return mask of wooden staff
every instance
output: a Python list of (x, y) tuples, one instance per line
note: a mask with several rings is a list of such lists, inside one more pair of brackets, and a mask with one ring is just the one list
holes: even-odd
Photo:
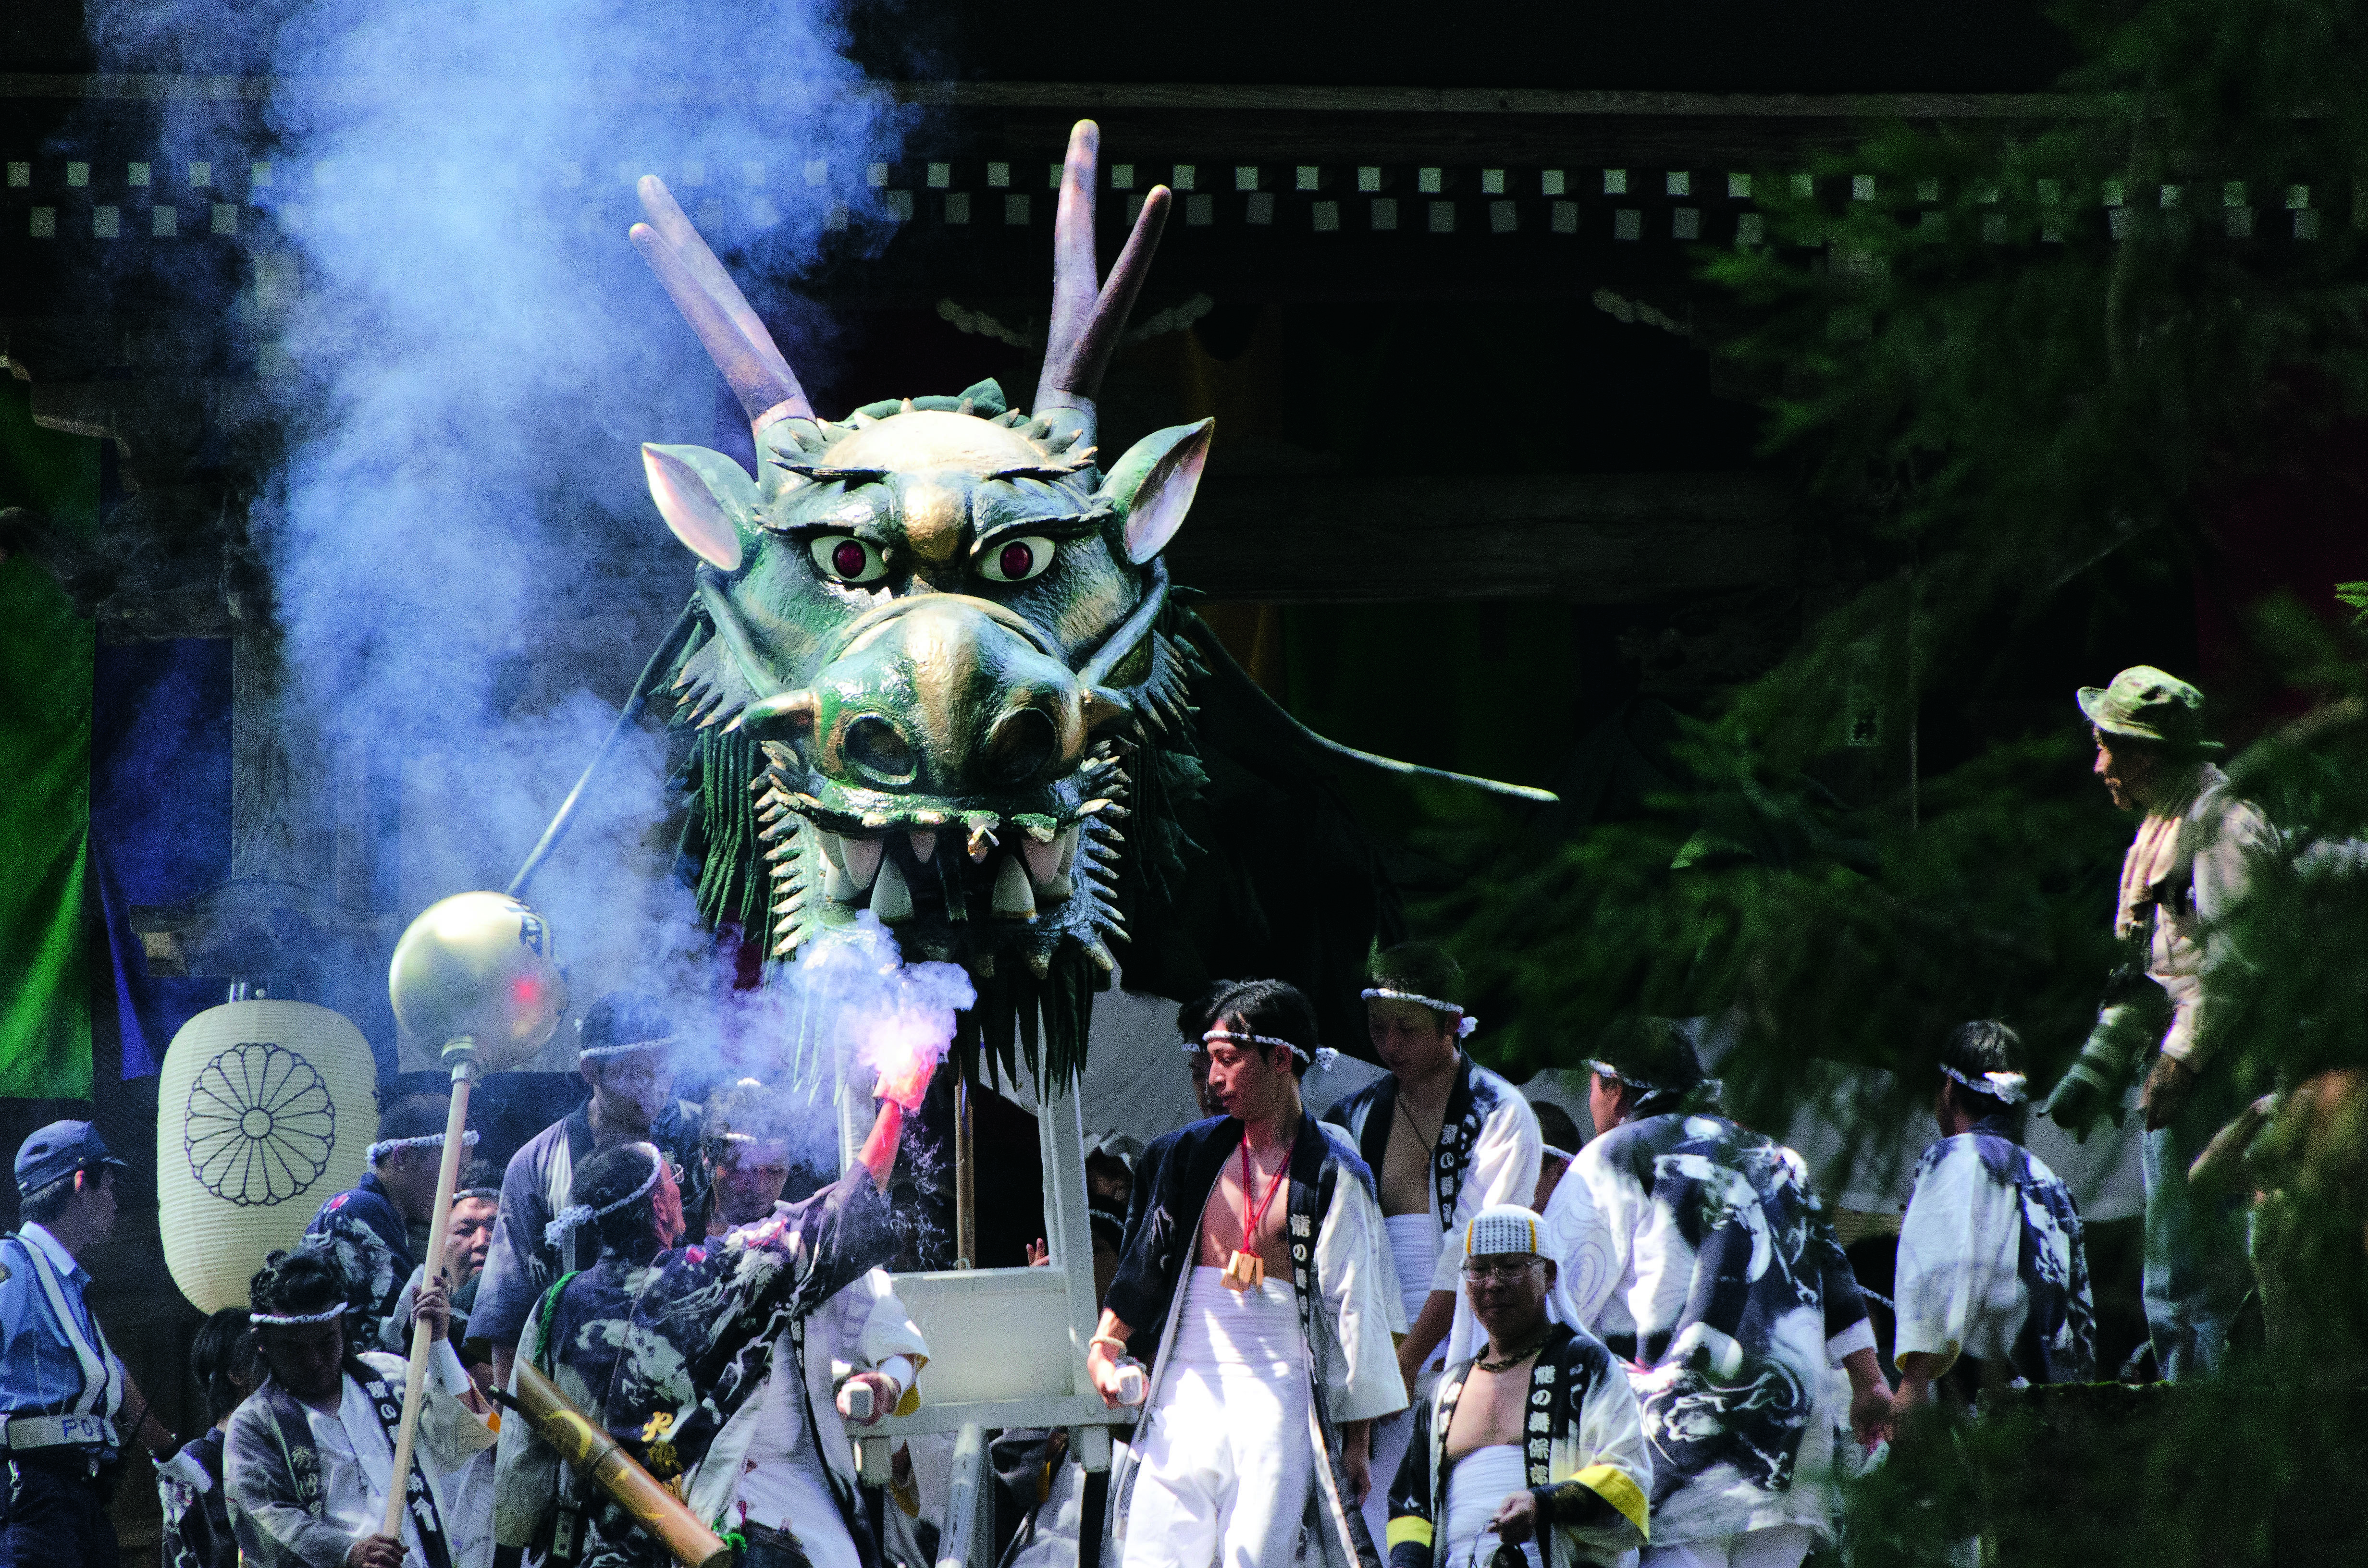
[[(446, 1233), (465, 1148), (465, 1131), (474, 1066), (474, 1040), (463, 1036), (446, 1044), (442, 1056), (451, 1062), (452, 1089), (436, 1193), (431, 1211), (430, 1268), (423, 1278), (431, 1282), (444, 1280)], [(401, 1420), (382, 1532), (400, 1540), (400, 1525), (407, 1504), (408, 1485), (433, 1339), (431, 1325), (424, 1319), (415, 1322)]]

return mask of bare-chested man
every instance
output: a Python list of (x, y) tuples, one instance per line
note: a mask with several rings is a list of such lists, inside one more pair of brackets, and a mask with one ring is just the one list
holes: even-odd
[(1145, 1413), (1114, 1483), (1117, 1539), (1123, 1568), (1258, 1568), (1291, 1562), (1305, 1528), (1311, 1562), (1352, 1568), (1372, 1551), (1360, 1507), (1371, 1484), (1368, 1444), (1372, 1419), (1402, 1409), (1406, 1401), (1391, 1339), (1405, 1324), (1391, 1289), (1372, 1175), (1346, 1138), (1319, 1126), (1303, 1107), (1299, 1083), (1318, 1050), (1314, 1015), (1303, 994), (1281, 982), (1247, 982), (1220, 998), (1204, 1036), (1210, 1099), (1222, 1114), (1155, 1140), (1141, 1160), (1119, 1268), (1087, 1358), (1097, 1388), (1115, 1405), (1121, 1394), (1121, 1360), (1131, 1353), (1151, 1362)]
[(1611, 1563), (1646, 1540), (1652, 1472), (1637, 1400), (1621, 1366), (1595, 1336), (1551, 1319), (1546, 1309), (1557, 1266), (1540, 1253), (1541, 1221), (1528, 1209), (1509, 1205), (1486, 1208), (1469, 1223), (1460, 1267), (1467, 1300), (1487, 1339), (1478, 1356), (1452, 1364), (1414, 1415), (1414, 1440), (1391, 1492), (1390, 1568), (1443, 1568), (1474, 1560), (1490, 1562), (1496, 1549), (1485, 1538), (1520, 1548), (1531, 1568)]
[[(1402, 1307), (1411, 1327), (1397, 1353), (1409, 1398), (1418, 1403), (1440, 1366), (1473, 1355), (1481, 1335), (1459, 1290), (1460, 1241), (1474, 1216), (1489, 1205), (1530, 1203), (1538, 1183), (1543, 1142), (1536, 1117), (1517, 1087), (1473, 1061), (1460, 1044), (1476, 1024), (1463, 1010), (1463, 976), (1452, 957), (1430, 943), (1406, 943), (1379, 953), (1370, 964), (1364, 996), (1371, 1043), (1389, 1074), (1334, 1106), (1325, 1119), (1345, 1130), (1376, 1176)], [(1386, 1527), (1384, 1491), (1410, 1440), (1411, 1418), (1404, 1416), (1381, 1424), (1374, 1433), (1373, 1460), (1383, 1484), (1367, 1505), (1368, 1529), (1377, 1534)]]

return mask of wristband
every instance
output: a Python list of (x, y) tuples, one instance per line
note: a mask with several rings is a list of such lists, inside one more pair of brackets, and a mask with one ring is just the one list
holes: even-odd
[(900, 1354), (893, 1356), (870, 1369), (889, 1379), (895, 1391), (890, 1401), (892, 1406), (902, 1400), (903, 1396), (911, 1387), (917, 1374), (917, 1369), (908, 1356)]
[(1088, 1347), (1097, 1345), (1105, 1345), (1112, 1347), (1117, 1356), (1123, 1357), (1128, 1353), (1127, 1341), (1113, 1335), (1098, 1334), (1089, 1337)]

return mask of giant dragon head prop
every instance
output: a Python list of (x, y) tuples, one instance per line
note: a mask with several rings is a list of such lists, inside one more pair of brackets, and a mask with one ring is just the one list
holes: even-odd
[(1145, 806), (1194, 788), (1200, 776), (1184, 699), (1191, 665), (1159, 554), (1184, 519), (1208, 453), (1212, 421), (1156, 431), (1106, 466), (1099, 460), (1095, 398), (1165, 222), (1170, 193), (1154, 188), (1106, 282), (1097, 278), (1094, 220), (1099, 131), (1089, 120), (1075, 128), (1060, 189), (1048, 349), (1031, 410), (1010, 409), (993, 381), (959, 394), (873, 403), (836, 422), (818, 417), (765, 326), (658, 179), (639, 184), (648, 218), (631, 236), (738, 396), (754, 430), (759, 473), (752, 479), (732, 457), (697, 447), (644, 446), (649, 489), (672, 532), (698, 557), (696, 597), (670, 667), (678, 725), (695, 730), (686, 841), (707, 919), (738, 922), (777, 962), (866, 907), (894, 930), (907, 954), (964, 963), (981, 993), (963, 1036), (1008, 1058), (1015, 1039), (1063, 1077), (1082, 1055), (1090, 994), (1105, 985), (1126, 881), (1162, 884), (1180, 871), (1181, 834), (1167, 811), (1147, 811), (1131, 862), (1119, 824), (1130, 791)]

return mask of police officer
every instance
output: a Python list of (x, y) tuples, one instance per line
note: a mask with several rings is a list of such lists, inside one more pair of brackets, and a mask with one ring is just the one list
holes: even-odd
[(0, 1238), (0, 1440), (5, 1440), (8, 1484), (0, 1532), (0, 1568), (119, 1568), (120, 1559), (108, 1509), (112, 1465), (120, 1442), (115, 1422), (124, 1407), (128, 1379), (85, 1298), (91, 1276), (76, 1262), (78, 1255), (108, 1239), (117, 1212), (112, 1172), (125, 1167), (89, 1122), (62, 1119), (36, 1131), (17, 1151), (14, 1169), (21, 1203), (22, 1228)]

